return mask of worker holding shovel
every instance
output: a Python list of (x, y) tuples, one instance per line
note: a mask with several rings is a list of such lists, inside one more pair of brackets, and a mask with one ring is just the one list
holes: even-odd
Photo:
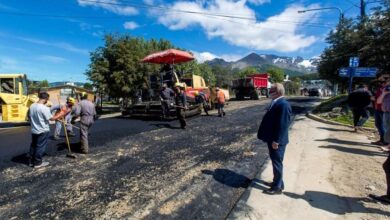
[[(52, 107), (51, 109), (52, 113), (54, 111), (56, 111), (55, 115), (59, 114), (63, 114), (66, 125), (67, 134), (72, 137), (75, 136), (71, 123), (72, 116), (71, 116), (74, 104), (75, 104), (75, 99), (71, 97), (68, 97), (65, 105), (61, 105), (60, 103), (57, 105)], [(59, 134), (60, 135), (62, 127), (62, 121), (57, 120), (55, 124), (55, 130), (53, 135), (53, 139), (56, 140), (60, 140)]]

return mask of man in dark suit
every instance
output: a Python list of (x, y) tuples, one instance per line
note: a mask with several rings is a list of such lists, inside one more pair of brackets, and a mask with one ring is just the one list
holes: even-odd
[(281, 194), (284, 188), (283, 175), (283, 160), (286, 147), (289, 141), (288, 136), (288, 131), (291, 120), (291, 115), (292, 111), (290, 105), (283, 96), (285, 91), (283, 85), (279, 83), (274, 83), (269, 91), (269, 95), (272, 100), (271, 104), (268, 108), (266, 113), (263, 118), (260, 126), (258, 132), (258, 139), (259, 139), (267, 143), (272, 164), (273, 168), (273, 176), (274, 174), (273, 182), (269, 184), (271, 188), (263, 192), (271, 195), (277, 194)]

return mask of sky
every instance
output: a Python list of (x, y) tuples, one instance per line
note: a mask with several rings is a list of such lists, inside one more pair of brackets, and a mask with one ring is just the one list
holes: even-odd
[(360, 0), (210, 0), (182, 0), (178, 1), (168, 0), (38, 0), (31, 1), (21, 0), (0, 0), (0, 73), (26, 73), (29, 79), (35, 80), (87, 82), (85, 73), (90, 63), (90, 53), (104, 44), (103, 36), (108, 33), (128, 34), (146, 39), (161, 38), (171, 41), (174, 45), (193, 52), (199, 62), (219, 57), (229, 61), (235, 61), (253, 52), (260, 54), (271, 54), (283, 56), (300, 56), (306, 59), (320, 55), (326, 46), (325, 37), (336, 26), (340, 12), (336, 9), (312, 11), (298, 14), (299, 10), (313, 9), (327, 7), (338, 7), (344, 11), (345, 17), (355, 18), (359, 13), (358, 5)]

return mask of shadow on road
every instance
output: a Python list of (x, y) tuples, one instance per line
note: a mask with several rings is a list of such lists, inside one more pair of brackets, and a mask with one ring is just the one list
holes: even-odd
[(319, 148), (326, 148), (324, 149), (331, 148), (337, 150), (341, 152), (356, 154), (358, 154), (368, 156), (378, 156), (387, 157), (387, 153), (379, 152), (380, 151), (376, 152), (365, 150), (358, 149), (354, 148), (345, 147), (337, 145), (330, 145), (326, 146), (319, 146)]
[(29, 164), (29, 155), (27, 153), (23, 153), (23, 154), (18, 155), (12, 158), (11, 161), (17, 163), (23, 164), (28, 166)]
[(346, 129), (338, 129), (334, 128), (322, 127), (318, 127), (316, 128), (330, 131), (341, 132), (345, 132), (356, 133), (355, 131)]
[(215, 180), (221, 183), (231, 187), (238, 188), (247, 188), (252, 180), (248, 178), (247, 177), (230, 170), (226, 169), (215, 169), (214, 171), (208, 170), (202, 170), (202, 173), (208, 175), (212, 175)]
[(362, 197), (348, 197), (340, 196), (324, 192), (314, 191), (304, 191), (306, 192), (302, 195), (290, 192), (284, 192), (284, 195), (294, 199), (301, 199), (307, 201), (312, 207), (333, 213), (339, 215), (344, 215), (348, 213), (373, 213), (380, 214), (385, 216), (389, 216), (390, 212), (385, 211), (378, 209), (373, 208), (365, 207), (363, 202), (368, 202), (373, 203), (374, 201), (368, 198)]
[(160, 128), (164, 128), (175, 129), (182, 129), (179, 127), (175, 127), (169, 124), (163, 123), (155, 123), (150, 125)]
[(327, 138), (325, 139), (318, 139), (314, 141), (318, 141), (329, 142), (331, 143), (342, 144), (356, 146), (354, 145), (363, 146), (372, 147), (376, 147), (375, 145), (366, 143), (351, 141), (343, 140), (332, 138)]

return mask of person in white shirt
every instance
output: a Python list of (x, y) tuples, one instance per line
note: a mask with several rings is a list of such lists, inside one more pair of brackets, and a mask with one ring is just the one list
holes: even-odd
[(45, 92), (39, 93), (39, 101), (31, 105), (29, 109), (28, 115), (31, 126), (32, 140), (30, 147), (30, 156), (31, 156), (29, 164), (31, 167), (38, 168), (47, 166), (50, 163), (42, 161), (42, 159), (47, 147), (48, 138), (50, 133), (49, 120), (55, 121), (58, 118), (52, 116), (51, 111), (50, 113), (50, 108), (46, 106), (49, 98), (49, 94)]

